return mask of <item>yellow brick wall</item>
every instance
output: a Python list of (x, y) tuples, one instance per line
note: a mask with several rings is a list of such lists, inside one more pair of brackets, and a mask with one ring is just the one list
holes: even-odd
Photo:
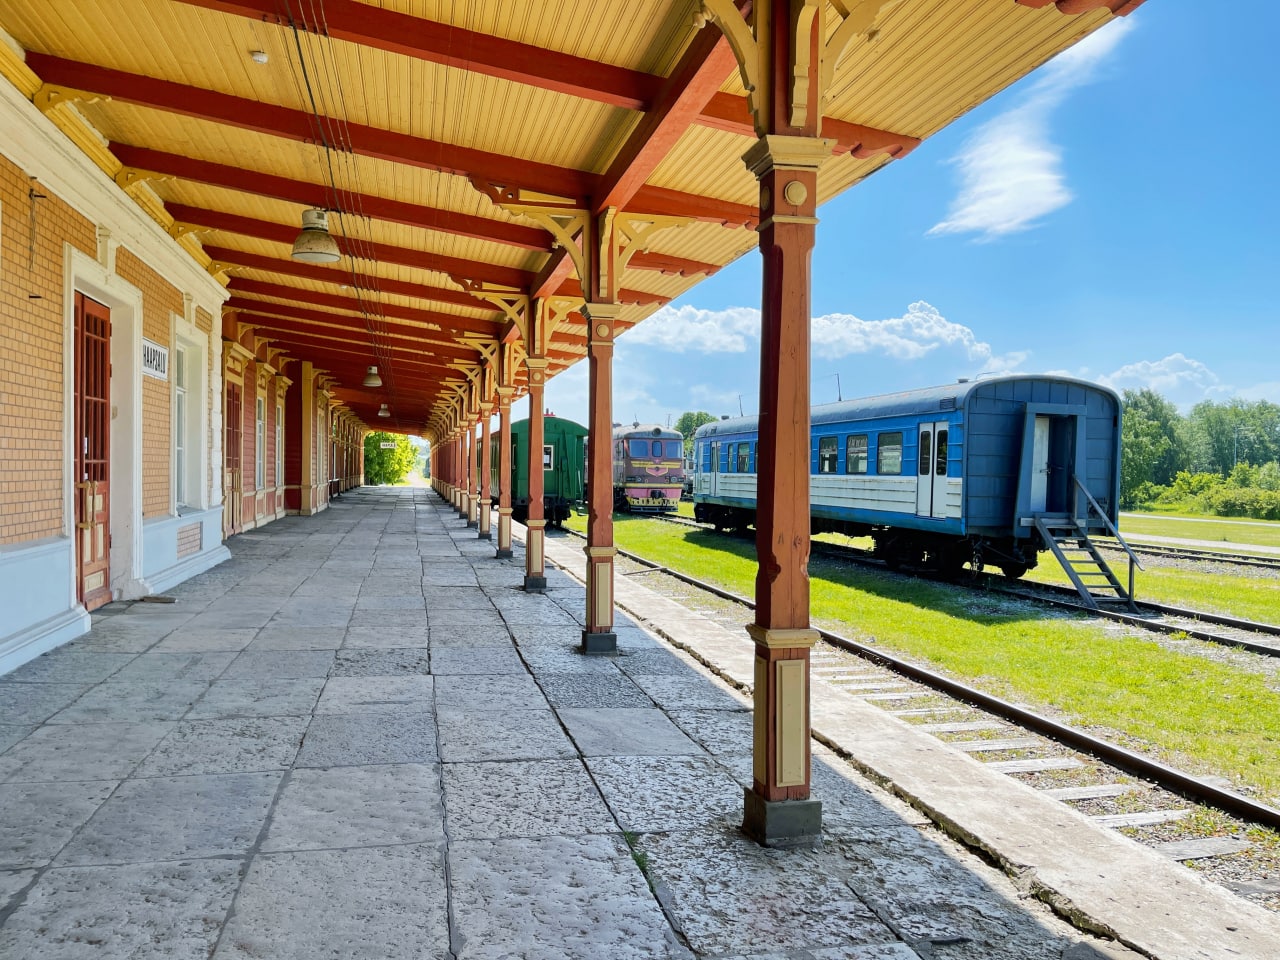
[[(94, 226), (0, 155), (0, 544), (18, 543), (63, 534), (64, 311), (64, 244), (69, 242), (92, 257), (97, 250)], [(31, 200), (27, 192), (33, 187), (46, 197), (35, 200), (34, 252), (31, 246)]]
[[(169, 514), (172, 451), (171, 398), (170, 382), (144, 376), (142, 380), (143, 466), (143, 518)], [(183, 314), (183, 299), (180, 291), (165, 280), (130, 251), (122, 247), (116, 254), (116, 272), (122, 278), (139, 289), (142, 295), (143, 336), (172, 350), (171, 336), (172, 316)]]

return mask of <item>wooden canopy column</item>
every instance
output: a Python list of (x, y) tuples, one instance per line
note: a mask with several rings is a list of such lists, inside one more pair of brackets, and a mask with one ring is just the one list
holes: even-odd
[(498, 540), (495, 556), (500, 559), (513, 557), (511, 519), (512, 512), (511, 501), (511, 403), (514, 388), (505, 384), (497, 387), (499, 418), (499, 467), (498, 471), (499, 497)]
[(481, 416), (480, 487), (478, 523), (478, 539), (488, 540), (492, 538), (491, 529), (492, 511), (491, 496), (492, 457), (491, 442), (491, 421), (495, 406), (492, 402), (481, 404)]
[(582, 311), (588, 327), (589, 395), (587, 475), (588, 516), (586, 624), (582, 632), (582, 650), (586, 653), (614, 653), (617, 648), (617, 636), (613, 629), (613, 588), (615, 547), (613, 541), (612, 415), (611, 400), (615, 322), (620, 310), (620, 304), (592, 302), (584, 305)]
[(830, 155), (835, 142), (821, 138), (822, 106), (836, 60), (874, 37), (877, 18), (898, 0), (864, 0), (854, 3), (813, 0), (755, 0), (749, 24), (731, 0), (702, 0), (698, 21), (714, 20), (727, 38), (737, 60), (758, 140), (742, 159), (759, 181), (760, 249), (763, 259), (762, 324), (758, 466), (756, 621), (747, 629), (755, 644), (753, 784), (745, 793), (743, 830), (763, 845), (788, 845), (811, 842), (821, 834), (821, 804), (810, 797), (810, 752), (809, 655), (818, 636), (809, 623), (810, 479), (810, 258), (815, 236), (818, 168)]
[(525, 590), (529, 592), (542, 593), (546, 590), (545, 565), (544, 469), (543, 465), (545, 372), (548, 362), (546, 358), (530, 356), (526, 358), (529, 393), (528, 497), (527, 518)]

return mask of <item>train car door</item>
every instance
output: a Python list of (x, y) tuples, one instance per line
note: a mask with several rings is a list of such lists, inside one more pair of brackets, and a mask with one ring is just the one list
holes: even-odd
[(720, 459), (719, 456), (719, 442), (713, 442), (710, 444), (711, 452), (709, 477), (710, 489), (710, 495), (715, 496), (718, 492), (718, 480)]
[(1033, 513), (1044, 513), (1047, 508), (1048, 478), (1050, 470), (1049, 463), (1050, 441), (1050, 417), (1036, 414), (1034, 422), (1032, 452), (1030, 509)]
[(94, 610), (111, 600), (109, 561), (110, 393), (110, 314), (107, 307), (76, 292), (75, 300), (74, 412), (75, 422), (75, 513), (77, 572), (77, 595), (86, 610)]
[(917, 515), (934, 519), (944, 519), (946, 515), (946, 480), (948, 468), (949, 423), (941, 422), (920, 424), (918, 428), (917, 471)]

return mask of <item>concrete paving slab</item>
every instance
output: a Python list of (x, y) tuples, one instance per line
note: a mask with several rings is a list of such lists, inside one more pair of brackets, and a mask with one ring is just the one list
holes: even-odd
[(258, 631), (267, 621), (266, 617), (256, 624), (239, 626), (220, 620), (216, 615), (209, 618), (209, 626), (190, 625), (178, 629), (166, 636), (162, 641), (151, 648), (150, 652), (165, 653), (228, 651), (239, 652), (255, 639)]
[(634, 677), (634, 682), (664, 710), (713, 710), (740, 711), (748, 701), (743, 697), (732, 694), (727, 687), (710, 678), (689, 674), (683, 676), (641, 675)]
[(0, 808), (4, 813), (0, 820), (0, 869), (7, 870), (45, 866), (59, 853), (79, 828), (86, 822), (117, 786), (117, 780), (99, 781), (23, 783), (0, 784)]
[(81, 648), (61, 648), (44, 654), (24, 664), (16, 670), (0, 679), (0, 683), (98, 683), (117, 673), (134, 658), (134, 654), (102, 652)]
[(34, 684), (4, 683), (0, 686), (0, 715), (8, 725), (39, 724), (81, 697), (91, 686), (87, 684)]
[(431, 673), (436, 676), (455, 675), (469, 675), (526, 674), (526, 668), (514, 646), (508, 640), (504, 643), (483, 647), (434, 645), (430, 651)]
[(399, 676), (395, 677), (332, 677), (327, 681), (314, 709), (315, 714), (400, 713), (431, 710), (434, 692), (433, 678), (429, 676)]
[(637, 648), (633, 642), (628, 641), (622, 648), (621, 655), (614, 660), (617, 667), (629, 676), (652, 675), (667, 675), (678, 676), (687, 673), (691, 668), (690, 663), (666, 648), (660, 647)]
[(651, 876), (667, 891), (666, 905), (693, 950), (711, 955), (790, 950), (847, 943), (859, 944), (892, 943), (901, 939), (854, 894), (847, 884), (843, 849), (825, 844), (819, 849), (780, 851), (761, 848), (739, 832), (736, 823), (721, 821), (690, 831), (642, 835), (637, 842), (638, 850), (647, 857)]
[(680, 729), (711, 754), (719, 756), (750, 754), (753, 740), (752, 713), (746, 709), (733, 710), (668, 710), (668, 714)]
[(616, 836), (456, 841), (449, 846), (449, 857), (458, 960), (503, 960), (516, 957), (556, 958), (560, 960), (682, 960), (692, 955), (678, 943), (625, 844)]
[(332, 663), (330, 674), (335, 677), (358, 676), (397, 676), (430, 673), (430, 656), (428, 648), (348, 648), (339, 651)]
[(154, 863), (50, 870), (42, 876), (0, 930), (0, 956), (33, 960), (204, 960), (208, 957), (240, 879), (238, 861), (201, 860), (176, 863)]
[(553, 760), (445, 764), (443, 768), (444, 798), (450, 840), (546, 837), (618, 832), (618, 825), (579, 759)]
[(418, 625), (392, 627), (369, 625), (347, 628), (341, 647), (345, 649), (357, 648), (370, 649), (400, 649), (413, 647), (424, 648), (429, 646), (431, 638), (431, 630), (428, 624), (424, 621)]
[(42, 726), (0, 756), (0, 781), (15, 782), (91, 780), (118, 780), (129, 776), (136, 767), (175, 726), (172, 722), (154, 723), (116, 723)]
[(551, 710), (509, 710), (500, 712), (441, 706), (437, 712), (441, 758), (445, 763), (570, 758), (578, 755)]
[(472, 625), (456, 623), (434, 625), (432, 633), (432, 652), (439, 648), (476, 648), (490, 646), (510, 646), (511, 638), (505, 623)]
[(211, 681), (218, 678), (238, 655), (233, 651), (201, 653), (145, 653), (134, 656), (131, 661), (112, 677), (117, 682), (132, 682), (151, 683), (180, 680), (199, 681)]
[(584, 655), (580, 650), (581, 636), (571, 645), (540, 645), (530, 646), (524, 643), (519, 644), (520, 654), (533, 676), (540, 678), (547, 675), (598, 675), (615, 676), (618, 670), (612, 657)]
[(357, 615), (377, 614), (385, 611), (412, 612), (418, 615), (425, 616), (426, 606), (425, 598), (418, 592), (413, 595), (395, 596), (363, 596), (355, 603), (353, 613)]
[(248, 650), (283, 650), (336, 649), (342, 645), (346, 632), (346, 628), (300, 626), (290, 625), (272, 621), (260, 630), (253, 641), (243, 649)]
[(672, 723), (662, 711), (654, 708), (601, 709), (597, 708), (569, 708), (556, 711), (584, 757), (605, 756), (673, 756), (702, 754), (701, 749)]
[(38, 727), (32, 725), (16, 725), (5, 723), (0, 723), (0, 754), (25, 738), (29, 734)]
[(277, 773), (242, 774), (144, 779), (123, 782), (67, 846), (55, 862), (59, 865), (118, 864), (210, 857), (243, 856), (256, 841), (283, 774)]
[(526, 673), (521, 675), (469, 676), (443, 676), (435, 678), (435, 697), (438, 706), (465, 709), (496, 711), (519, 710), (545, 710), (548, 704), (546, 696), (530, 676)]
[(313, 717), (294, 766), (301, 767), (322, 767), (352, 765), (397, 763), (432, 763), (438, 760), (435, 719), (428, 713), (387, 712), (383, 713), (341, 714)]
[(174, 680), (162, 682), (104, 682), (92, 688), (76, 701), (47, 720), (48, 724), (78, 724), (104, 722), (137, 722), (151, 720), (176, 720), (182, 718), (211, 686), (207, 681)]
[(639, 833), (695, 829), (710, 822), (741, 821), (743, 800), (742, 787), (724, 768), (705, 756), (589, 757), (586, 762), (610, 809), (623, 829)]
[(391, 960), (443, 960), (450, 957), (446, 886), (440, 849), (435, 843), (377, 848), (260, 855), (253, 860), (235, 902), (235, 911), (220, 940), (213, 960), (312, 960), (321, 957)]
[(434, 591), (427, 597), (427, 605), (429, 613), (447, 609), (464, 610), (492, 611), (492, 604), (486, 592), (478, 587), (456, 587), (450, 590)]
[(209, 685), (208, 691), (190, 710), (187, 719), (212, 719), (242, 717), (263, 717), (308, 716), (314, 708), (325, 681), (319, 678), (287, 679), (266, 679), (218, 680)]
[(499, 612), (491, 607), (487, 609), (473, 610), (462, 608), (439, 608), (428, 605), (428, 615), (434, 635), (443, 634), (447, 636), (457, 627), (464, 627), (471, 631), (477, 628), (484, 630), (505, 630), (505, 622)]
[(550, 703), (556, 708), (595, 708), (610, 709), (633, 708), (650, 708), (654, 705), (652, 699), (626, 676), (615, 670), (611, 673), (587, 674), (567, 674), (541, 673), (537, 680)]
[(438, 764), (403, 764), (359, 766), (294, 770), (285, 782), (260, 849), (266, 852), (274, 852), (443, 841), (440, 775)]
[(324, 650), (278, 651), (246, 650), (238, 655), (218, 679), (225, 680), (258, 678), (267, 679), (295, 679), (327, 677), (334, 662), (334, 653)]
[[(0, 914), (4, 913), (14, 901), (17, 896), (29, 885), (36, 875), (36, 870), (6, 870), (0, 869)], [(0, 930), (0, 938), (4, 932)]]
[(288, 769), (293, 763), (307, 727), (307, 719), (302, 717), (243, 718), (220, 720), (192, 720), (179, 722), (134, 772), (133, 777), (162, 777), (207, 774), (242, 773)]

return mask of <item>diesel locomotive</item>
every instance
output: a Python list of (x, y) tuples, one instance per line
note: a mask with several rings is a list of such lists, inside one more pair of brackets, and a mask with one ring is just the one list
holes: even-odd
[[(1084, 536), (1115, 527), (1119, 497), (1121, 400), (1113, 390), (1085, 381), (1055, 376), (1012, 375), (984, 378), (812, 408), (809, 459), (811, 531), (873, 537), (876, 554), (892, 568), (907, 567), (954, 573), (967, 563), (978, 570), (986, 562), (1015, 579), (1037, 564), (1039, 553), (1049, 548), (1050, 530), (1073, 530)], [(706, 424), (695, 433), (694, 517), (724, 530), (755, 525), (758, 417), (741, 417)]]
[(684, 481), (684, 440), (680, 432), (657, 425), (642, 425), (634, 422), (629, 428), (615, 424), (612, 434), (613, 449), (612, 466), (615, 510), (636, 513), (674, 513), (681, 497)]

